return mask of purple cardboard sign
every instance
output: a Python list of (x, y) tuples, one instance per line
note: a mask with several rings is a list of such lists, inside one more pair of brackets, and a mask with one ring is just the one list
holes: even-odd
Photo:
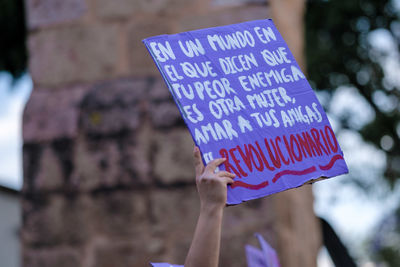
[(259, 249), (250, 245), (246, 245), (245, 248), (246, 253), (247, 265), (249, 267), (267, 267), (267, 262), (266, 264), (264, 253)]
[(280, 265), (278, 257), (276, 252), (263, 238), (260, 234), (257, 233), (255, 234), (258, 239), (261, 246), (262, 250), (259, 250), (259, 249), (249, 245), (246, 245), (245, 250), (246, 248), (246, 255), (247, 259), (248, 267), (280, 267)]
[(174, 265), (167, 263), (151, 263), (151, 266), (154, 267), (185, 267), (182, 265)]
[(286, 44), (271, 19), (248, 22), (169, 35), (154, 36), (143, 40), (161, 73), (189, 129), (195, 143), (200, 148), (205, 164), (216, 158), (223, 157), (227, 159), (221, 168), (236, 174), (235, 181), (228, 189), (227, 204), (236, 204), (296, 187), (316, 179), (336, 176), (348, 172), (340, 147), (324, 111)]
[(257, 233), (255, 234), (260, 244), (264, 255), (265, 255), (265, 259), (268, 267), (280, 267), (279, 259), (277, 253), (260, 234)]

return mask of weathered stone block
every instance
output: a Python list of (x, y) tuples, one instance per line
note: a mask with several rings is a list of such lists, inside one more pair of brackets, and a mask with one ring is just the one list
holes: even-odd
[(97, 233), (109, 237), (140, 240), (142, 240), (136, 243), (144, 246), (144, 240), (149, 236), (151, 224), (148, 208), (148, 200), (147, 191), (126, 191), (104, 192), (100, 192), (94, 195), (93, 200), (95, 204), (93, 211), (95, 215), (90, 222), (91, 226), (97, 229)]
[(272, 196), (274, 217), (275, 221), (275, 235), (277, 240), (275, 248), (277, 249), (282, 266), (295, 266), (299, 264), (302, 266), (316, 266), (316, 256), (322, 245), (319, 230), (321, 229), (318, 221), (313, 212), (313, 198), (311, 185), (306, 185), (292, 190), (288, 190)]
[(260, 233), (275, 247), (274, 239), (271, 238), (274, 237), (275, 225), (273, 220), (274, 216), (271, 210), (273, 208), (273, 204), (269, 198), (265, 198), (250, 201), (236, 206), (229, 207), (225, 209), (222, 229), (223, 229), (221, 242), (223, 245), (221, 249), (221, 265), (240, 266), (245, 266), (245, 253), (244, 246), (247, 244), (258, 244), (255, 239), (254, 234), (256, 232)]
[(72, 197), (68, 198), (64, 196), (56, 195), (51, 196), (37, 196), (32, 199), (23, 201), (23, 215), (24, 213), (23, 228), (21, 234), (24, 245), (30, 247), (50, 247), (58, 245), (83, 245), (92, 234), (91, 218), (90, 213), (94, 208), (91, 199), (86, 196)]
[(34, 184), (34, 190), (43, 191), (49, 191), (59, 189), (64, 185), (64, 176), (63, 171), (60, 160), (54, 151), (51, 147), (48, 146), (44, 148), (40, 158), (40, 162), (38, 168), (38, 172), (33, 182)]
[(207, 1), (191, 0), (148, 0), (146, 1), (139, 1), (139, 5), (138, 10), (142, 12), (157, 14), (168, 15), (172, 15), (183, 14), (185, 13), (190, 14), (197, 13), (204, 10), (207, 7), (208, 3)]
[(82, 17), (87, 11), (86, 0), (27, 0), (25, 2), (27, 13), (27, 22), (28, 26), (32, 29), (38, 27), (48, 26), (59, 23), (65, 22), (69, 22), (74, 21)]
[(146, 244), (145, 240), (141, 240), (144, 242), (123, 241), (119, 241), (111, 240), (109, 242), (96, 246), (94, 253), (94, 266), (99, 267), (128, 266), (126, 267), (143, 266), (149, 266), (151, 259), (150, 255), (146, 251)]
[(150, 113), (152, 122), (155, 127), (170, 127), (179, 124), (184, 125), (183, 120), (180, 114), (179, 110), (173, 100), (168, 101), (159, 103), (153, 103), (150, 107)]
[(203, 28), (213, 27), (252, 20), (261, 19), (265, 19), (269, 17), (269, 8), (265, 5), (254, 5), (250, 6), (243, 6), (227, 8), (212, 11), (197, 15), (187, 14), (180, 19), (178, 28), (178, 32), (198, 29)]
[(163, 253), (154, 254), (151, 260), (167, 261), (171, 261), (178, 264), (183, 264), (189, 248), (195, 228), (199, 212), (199, 200), (195, 186), (194, 185), (183, 188), (166, 190), (152, 190), (150, 193), (150, 202), (152, 223), (151, 230), (152, 235), (161, 238), (164, 245), (162, 249)]
[(54, 91), (50, 91), (46, 89), (38, 88), (34, 89), (24, 111), (23, 124), (23, 138), (25, 143), (35, 143), (49, 141), (60, 138), (72, 138), (77, 135), (78, 119), (78, 104), (81, 100), (85, 92), (86, 88), (83, 86), (74, 86), (70, 88), (64, 88)]
[(48, 86), (58, 86), (62, 84), (76, 82), (89, 82), (107, 79), (114, 76), (116, 72), (116, 66), (118, 59), (118, 26), (113, 24), (91, 24), (86, 26), (72, 25), (67, 27), (43, 30), (30, 35), (28, 43), (30, 58), (29, 67), (32, 77), (36, 84)]
[[(224, 238), (233, 235), (237, 235), (237, 233), (241, 233), (250, 229), (250, 231), (260, 231), (264, 230), (269, 229), (273, 226), (273, 215), (271, 210), (273, 207), (273, 203), (270, 196), (266, 198), (258, 199), (249, 201), (236, 206), (226, 208), (225, 211), (223, 223), (223, 228), (227, 231), (224, 231), (223, 236)], [(253, 235), (251, 232), (249, 238)]]
[(120, 133), (127, 130), (136, 130), (139, 126), (141, 117), (145, 111), (141, 103), (146, 99), (147, 93), (147, 80), (120, 79), (99, 84), (93, 87), (83, 100), (81, 106), (82, 111), (81, 114), (82, 129), (86, 133), (94, 135), (107, 135)]
[(55, 267), (53, 266), (62, 267), (78, 267), (82, 266), (82, 251), (79, 251), (79, 248), (73, 247), (75, 248), (65, 247), (58, 247), (60, 248), (42, 249), (28, 249), (23, 251), (23, 266), (36, 267)]
[(73, 161), (74, 159), (74, 168), (71, 175), (70, 185), (72, 189), (86, 191), (102, 187), (112, 187), (118, 185), (120, 181), (122, 171), (121, 168), (121, 157), (117, 142), (112, 140), (89, 141), (81, 135), (75, 142)]
[(84, 122), (85, 128), (89, 134), (98, 135), (103, 135), (119, 133), (124, 130), (133, 130), (137, 129), (140, 123), (140, 117), (139, 111), (137, 106), (131, 106), (123, 107), (116, 105), (107, 110), (91, 110), (84, 114)]
[(123, 19), (143, 14), (150, 15), (175, 15), (183, 13), (197, 13), (200, 11), (205, 9), (205, 1), (193, 0), (145, 0), (147, 1), (139, 0), (117, 0), (113, 1), (101, 0), (97, 0), (96, 7), (96, 12), (99, 17), (103, 19)]
[(122, 165), (126, 172), (125, 176), (130, 182), (130, 184), (134, 184), (149, 185), (154, 182), (153, 178), (151, 174), (152, 170), (152, 166), (153, 142), (153, 132), (149, 125), (145, 124), (141, 126), (141, 127), (135, 135), (129, 135), (121, 141), (122, 152), (121, 150), (123, 160)]
[(162, 80), (160, 76), (159, 78), (155, 79), (152, 79), (150, 82), (149, 97), (151, 100), (156, 102), (163, 101), (170, 99), (172, 100), (172, 96), (169, 91), (163, 79)]
[(34, 189), (34, 182), (37, 176), (38, 170), (40, 165), (40, 161), (43, 149), (41, 145), (37, 144), (24, 144), (23, 147), (23, 183), (22, 192), (25, 194), (29, 194), (33, 193)]
[(81, 135), (76, 140), (74, 145), (73, 166), (74, 166), (70, 180), (70, 189), (74, 191), (89, 191), (114, 188), (123, 187), (140, 186), (151, 183), (150, 171), (150, 141), (145, 138), (138, 138), (145, 143), (134, 142), (136, 135), (122, 135), (118, 137), (114, 136), (118, 140), (107, 138), (92, 139)]
[(153, 224), (151, 229), (153, 233), (161, 233), (169, 235), (173, 232), (177, 233), (181, 230), (184, 236), (186, 231), (192, 230), (195, 226), (199, 212), (200, 205), (196, 187), (195, 185), (189, 185), (185, 187), (173, 189), (159, 189), (150, 191), (150, 201), (149, 206), (151, 209), (150, 211)]
[(153, 17), (149, 17), (144, 20), (135, 21), (134, 23), (129, 26), (129, 32), (128, 30), (129, 38), (129, 48), (130, 68), (132, 72), (136, 75), (159, 75), (157, 68), (152, 59), (145, 46), (142, 42), (142, 40), (148, 37), (163, 34), (168, 34), (174, 32), (173, 20), (172, 22), (170, 18), (166, 17), (162, 19), (158, 16), (154, 15)]
[(171, 184), (179, 182), (190, 183), (195, 183), (194, 170), (192, 159), (193, 148), (194, 144), (188, 129), (176, 129), (166, 133), (157, 133), (154, 138), (155, 142), (154, 169), (154, 174), (157, 180), (165, 184)]
[(138, 6), (143, 1), (135, 0), (115, 0), (111, 1), (105, 0), (97, 0), (96, 7), (97, 14), (100, 18), (111, 19), (117, 19), (126, 18), (133, 15), (133, 13)]
[(276, 247), (275, 239), (274, 238), (275, 224), (273, 220), (274, 216), (272, 209), (273, 207), (273, 203), (269, 197), (266, 198), (254, 200), (235, 206), (225, 208), (222, 230), (221, 247), (221, 258), (220, 260), (221, 266), (233, 266), (235, 267), (246, 266), (245, 245), (248, 244), (259, 246), (253, 234), (257, 232), (262, 234), (262, 235), (271, 245)]

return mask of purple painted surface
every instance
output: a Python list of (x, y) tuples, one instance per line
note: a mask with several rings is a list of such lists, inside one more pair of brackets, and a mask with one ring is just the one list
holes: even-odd
[(151, 266), (154, 267), (185, 267), (182, 265), (175, 265), (167, 263), (151, 263)]
[(246, 245), (245, 248), (246, 252), (247, 266), (250, 267), (267, 267), (267, 265), (265, 259), (264, 252), (259, 249), (250, 245)]
[(276, 252), (263, 238), (260, 234), (256, 233), (255, 235), (257, 238), (260, 244), (262, 249), (261, 250), (252, 246), (248, 245), (247, 244), (245, 248), (246, 250), (246, 255), (247, 259), (248, 267), (280, 267), (279, 260)]
[(255, 234), (258, 239), (262, 249), (264, 256), (265, 254), (265, 258), (267, 265), (265, 266), (270, 267), (280, 267), (279, 259), (277, 254), (276, 252), (260, 234), (257, 233)]
[(349, 172), (342, 152), (324, 111), (286, 44), (271, 20), (267, 19), (181, 33), (151, 37), (143, 40), (167, 84), (196, 144), (200, 149), (205, 163), (216, 158), (223, 157), (228, 158), (221, 168), (236, 174), (235, 183), (228, 188), (228, 204), (236, 204), (300, 186), (309, 181), (321, 177), (331, 177)]

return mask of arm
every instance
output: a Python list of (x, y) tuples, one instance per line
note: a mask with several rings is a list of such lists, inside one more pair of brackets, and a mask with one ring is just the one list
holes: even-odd
[(235, 175), (225, 171), (214, 173), (216, 169), (226, 159), (216, 159), (212, 161), (205, 167), (201, 158), (199, 149), (195, 146), (194, 151), (194, 159), (196, 175), (196, 183), (201, 205), (199, 217), (194, 235), (188, 254), (185, 261), (185, 267), (218, 267), (220, 245), (221, 229), (223, 213), (223, 209), (225, 206), (227, 195), (227, 185), (233, 183), (233, 179)]

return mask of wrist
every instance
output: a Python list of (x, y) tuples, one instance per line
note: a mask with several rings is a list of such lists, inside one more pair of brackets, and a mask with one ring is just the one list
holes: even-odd
[(200, 213), (209, 216), (222, 215), (225, 204), (215, 203), (203, 203), (201, 204)]

